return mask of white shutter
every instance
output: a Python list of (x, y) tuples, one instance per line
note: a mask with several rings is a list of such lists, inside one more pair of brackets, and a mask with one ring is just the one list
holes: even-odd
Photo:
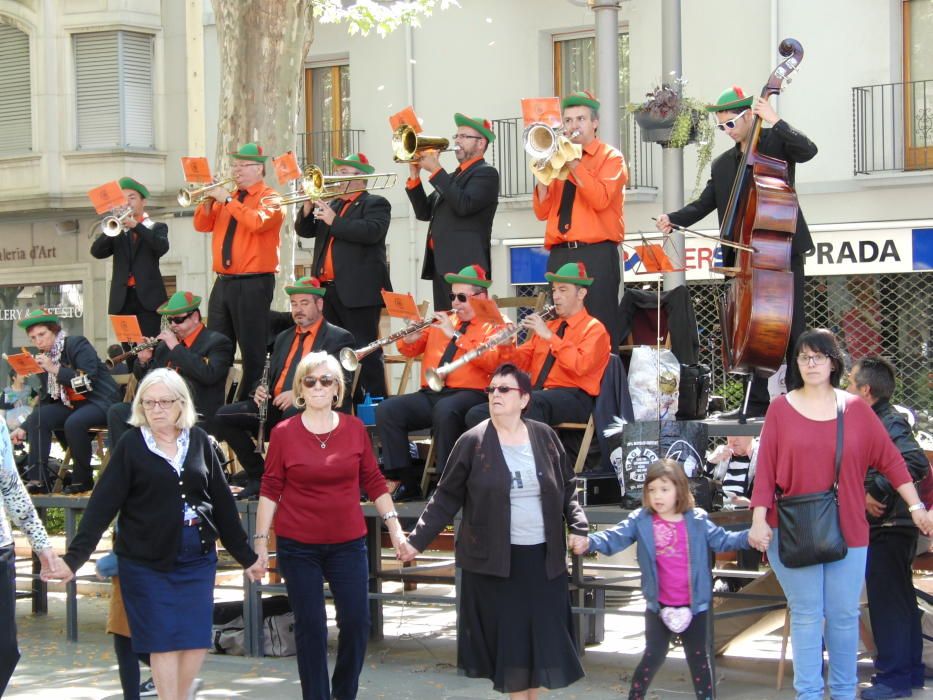
[(128, 147), (139, 148), (154, 148), (153, 127), (153, 79), (152, 74), (153, 52), (153, 37), (149, 35), (122, 31), (121, 52), (124, 118), (125, 122), (124, 129), (125, 143)]
[(12, 154), (32, 151), (32, 128), (29, 38), (27, 34), (12, 26), (0, 22), (0, 154)]
[(77, 140), (77, 149), (114, 148), (121, 147), (119, 69), (118, 32), (99, 32), (73, 35), (75, 65)]

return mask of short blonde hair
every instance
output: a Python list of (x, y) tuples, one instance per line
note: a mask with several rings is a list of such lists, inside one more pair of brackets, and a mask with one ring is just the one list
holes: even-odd
[(176, 371), (166, 368), (159, 368), (148, 373), (139, 384), (133, 401), (129, 423), (135, 427), (148, 426), (148, 421), (142, 403), (145, 394), (154, 384), (164, 384), (169, 390), (181, 403), (181, 410), (175, 425), (180, 429), (191, 428), (197, 423), (197, 417), (190, 392), (186, 382)]
[(294, 397), (293, 401), (298, 408), (303, 408), (304, 404), (298, 404), (298, 400), (301, 396), (301, 390), (304, 377), (311, 373), (311, 371), (319, 366), (324, 365), (337, 382), (337, 389), (336, 406), (343, 405), (346, 390), (344, 374), (338, 361), (334, 356), (322, 351), (310, 353), (302, 358), (295, 372), (292, 389)]

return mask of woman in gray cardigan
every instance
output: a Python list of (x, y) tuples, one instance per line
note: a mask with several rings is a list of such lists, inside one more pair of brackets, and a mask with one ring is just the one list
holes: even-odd
[(406, 542), (399, 548), (402, 561), (415, 559), (462, 508), (463, 514), (456, 544), (456, 565), (463, 570), (458, 628), (458, 665), (468, 677), (492, 679), (495, 689), (517, 698), (535, 700), (539, 688), (565, 688), (584, 675), (576, 653), (569, 601), (566, 556), (568, 534), (571, 548), (585, 543), (589, 525), (575, 495), (575, 476), (556, 433), (544, 423), (522, 419), (521, 413), (530, 401), (531, 383), (528, 375), (509, 363), (498, 368), (488, 387), (490, 418), (463, 434), (454, 446), (436, 491)]

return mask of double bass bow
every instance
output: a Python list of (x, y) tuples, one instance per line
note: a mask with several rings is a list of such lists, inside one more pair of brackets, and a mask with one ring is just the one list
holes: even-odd
[[(736, 251), (735, 271), (728, 284), (720, 309), (723, 344), (723, 357), (726, 370), (733, 373), (771, 375), (782, 365), (790, 337), (793, 306), (794, 284), (791, 266), (791, 248), (799, 211), (797, 197), (790, 178), (787, 162), (760, 153), (757, 149), (763, 121), (755, 115), (720, 228), (720, 238), (742, 244)], [(803, 48), (796, 39), (787, 38), (780, 43), (779, 51), (783, 59), (770, 76), (761, 93), (763, 100), (780, 92), (787, 77), (796, 70), (803, 56)]]

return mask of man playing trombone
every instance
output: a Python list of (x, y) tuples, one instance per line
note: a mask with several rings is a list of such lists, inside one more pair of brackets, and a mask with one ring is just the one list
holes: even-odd
[(376, 424), (383, 450), (383, 468), (388, 477), (401, 481), (393, 496), (393, 501), (420, 499), (419, 474), (413, 466), (409, 450), (409, 431), (432, 428), (437, 470), (442, 470), (452, 447), (464, 430), (467, 411), (474, 406), (485, 401), (484, 390), (488, 384), (492, 369), (482, 357), (458, 368), (446, 375), (444, 388), (439, 392), (429, 390), (426, 373), (449, 364), (486, 341), (500, 326), (477, 320), (470, 301), (474, 298), (486, 298), (491, 281), (480, 265), (470, 265), (455, 273), (445, 274), (445, 280), (452, 288), (450, 299), (454, 314), (435, 312), (435, 324), (422, 331), (415, 332), (398, 341), (397, 350), (408, 357), (415, 357), (423, 353), (420, 390), (414, 393), (392, 397), (378, 404), (376, 408)]
[(168, 298), (158, 260), (169, 251), (168, 228), (165, 223), (153, 221), (145, 211), (146, 201), (149, 197), (149, 191), (144, 185), (129, 177), (123, 177), (118, 181), (128, 202), (128, 213), (119, 220), (122, 225), (115, 233), (105, 228), (92, 244), (90, 252), (94, 258), (103, 259), (113, 256), (113, 268), (108, 307), (108, 314), (136, 316), (143, 334), (147, 336), (155, 336), (160, 330), (160, 317), (155, 309)]
[(225, 335), (239, 345), (243, 366), (242, 386), (251, 386), (258, 382), (262, 369), (268, 340), (269, 314), (273, 297), (275, 277), (279, 264), (280, 231), (283, 219), (281, 208), (269, 208), (261, 204), (262, 198), (277, 194), (264, 183), (266, 158), (259, 143), (247, 143), (230, 155), (233, 161), (232, 171), (237, 190), (232, 194), (222, 186), (212, 187), (194, 213), (194, 229), (212, 235), (213, 269), (217, 276), (208, 301), (208, 327)]
[[(452, 309), (449, 301), (450, 285), (446, 283), (443, 271), (460, 269), (474, 263), (490, 270), (490, 248), (492, 225), (498, 203), (499, 175), (496, 169), (484, 161), (484, 152), (496, 137), (488, 120), (473, 119), (457, 112), (454, 117), (458, 132), (453, 137), (456, 155), (459, 165), (452, 174), (441, 168), (437, 151), (422, 152), (418, 159), (410, 163), (410, 174), (406, 189), (417, 220), (430, 221), (423, 260), (422, 279), (433, 280), (434, 310), (438, 311)], [(420, 177), (420, 170), (425, 170), (435, 191), (427, 196)]]
[[(365, 177), (343, 183), (341, 190), (348, 193), (330, 201), (306, 201), (299, 211), (295, 224), (298, 237), (315, 239), (312, 272), (329, 292), (324, 298), (323, 314), (328, 321), (349, 331), (360, 345), (366, 345), (378, 338), (380, 314), (383, 305), (381, 290), (391, 290), (385, 242), (391, 219), (391, 205), (384, 197), (368, 192), (366, 175), (372, 175), (375, 170), (363, 153), (333, 159), (336, 175), (347, 177), (358, 175)], [(387, 396), (381, 349), (362, 359), (360, 378), (361, 387), (373, 396)]]
[(609, 332), (613, 349), (618, 347), (620, 327), (618, 316), (619, 294), (622, 280), (619, 247), (624, 235), (623, 207), (624, 203), (624, 187), (628, 179), (628, 172), (622, 152), (597, 138), (599, 101), (587, 91), (572, 93), (562, 101), (564, 131), (571, 141), (582, 146), (582, 158), (568, 161), (569, 173), (565, 180), (555, 179), (548, 186), (538, 183), (533, 200), (534, 212), (538, 219), (546, 222), (545, 248), (549, 251), (547, 270), (552, 273), (569, 262), (583, 262), (596, 280), (586, 298), (586, 309), (601, 321)]

